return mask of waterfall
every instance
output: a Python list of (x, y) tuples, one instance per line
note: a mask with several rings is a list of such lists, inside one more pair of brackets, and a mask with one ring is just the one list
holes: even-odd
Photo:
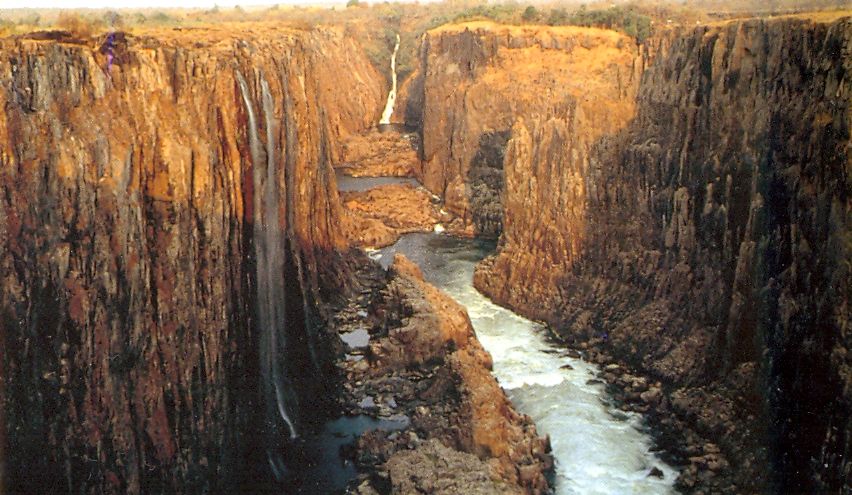
[(379, 124), (390, 124), (390, 119), (393, 113), (395, 102), (397, 95), (397, 83), (396, 60), (397, 55), (400, 44), (400, 38), (399, 34), (396, 34), (396, 42), (391, 59), (391, 75), (392, 85), (388, 95), (387, 101)]
[(261, 76), (261, 100), (266, 132), (266, 144), (264, 149), (257, 134), (258, 122), (244, 77), (237, 71), (236, 75), (249, 120), (248, 130), (253, 172), (253, 233), (256, 262), (257, 296), (257, 319), (260, 336), (260, 364), (264, 390), (271, 425), (276, 425), (275, 416), (280, 417), (286, 426), (290, 439), (297, 438), (297, 431), (289, 413), (294, 399), (283, 368), (282, 359), (285, 355), (286, 331), (284, 260), (286, 253), (286, 235), (279, 218), (279, 187), (276, 179), (278, 170), (275, 149), (276, 122), (274, 116), (274, 106), (267, 82)]

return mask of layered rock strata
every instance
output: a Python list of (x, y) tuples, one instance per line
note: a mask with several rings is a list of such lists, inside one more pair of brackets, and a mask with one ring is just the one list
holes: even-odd
[(418, 154), (419, 140), (416, 134), (391, 130), (383, 131), (372, 130), (352, 136), (343, 142), (343, 155), (339, 168), (343, 170), (347, 175), (357, 177), (411, 177), (419, 165), (419, 159)]
[[(322, 367), (313, 350), (322, 349), (317, 301), (347, 289), (341, 255), (349, 245), (339, 229), (340, 211), (331, 164), (340, 159), (342, 138), (373, 123), (383, 100), (381, 79), (355, 44), (333, 30), (297, 31), (254, 25), (204, 30), (170, 30), (132, 36), (123, 32), (81, 42), (61, 32), (0, 40), (0, 304), (5, 412), (8, 429), (7, 489), (11, 491), (180, 492), (220, 491), (236, 482), (249, 424), (260, 422), (258, 389), (286, 387), (290, 357)], [(298, 395), (290, 393), (273, 407), (283, 409), (297, 428), (302, 420)], [(347, 72), (334, 69), (341, 60), (348, 60)], [(294, 351), (280, 356), (274, 351), (285, 347)], [(263, 364), (259, 351), (269, 344)]]

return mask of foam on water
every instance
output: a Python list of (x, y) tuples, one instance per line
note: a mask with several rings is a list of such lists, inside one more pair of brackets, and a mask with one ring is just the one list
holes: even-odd
[[(598, 370), (595, 365), (568, 356), (548, 341), (543, 327), (491, 302), (472, 286), (475, 264), (487, 254), (489, 247), (478, 241), (453, 238), (436, 234), (411, 234), (405, 236), (395, 245), (385, 249), (380, 260), (386, 267), (395, 252), (401, 252), (420, 265), (427, 280), (444, 290), (467, 308), (478, 337), (494, 359), (494, 373), (518, 409), (532, 417), (541, 433), (549, 434), (557, 464), (555, 493), (560, 494), (672, 494), (677, 471), (653, 454), (651, 438), (643, 429), (641, 416), (616, 410), (608, 404), (608, 395), (603, 384), (592, 382)], [(664, 473), (663, 479), (648, 475), (654, 466)]]

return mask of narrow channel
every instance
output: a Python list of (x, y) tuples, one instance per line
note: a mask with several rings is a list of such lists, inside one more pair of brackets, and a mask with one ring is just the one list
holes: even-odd
[(478, 338), (493, 357), (495, 375), (518, 410), (532, 417), (541, 433), (550, 435), (556, 464), (555, 494), (672, 494), (677, 472), (653, 453), (651, 436), (645, 431), (641, 415), (621, 411), (613, 406), (603, 383), (596, 378), (599, 370), (596, 365), (568, 356), (565, 351), (549, 341), (544, 327), (493, 303), (473, 287), (473, 274), (476, 264), (493, 250), (494, 244), (474, 239), (461, 239), (438, 233), (417, 233), (404, 236), (395, 244), (371, 255), (387, 268), (396, 252), (403, 254), (420, 266), (427, 280), (447, 293), (467, 308)]

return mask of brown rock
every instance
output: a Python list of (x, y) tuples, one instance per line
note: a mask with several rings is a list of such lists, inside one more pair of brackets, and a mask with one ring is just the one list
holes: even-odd
[(497, 494), (517, 494), (524, 493), (519, 487), (508, 484), (493, 472), (490, 466), (472, 454), (461, 452), (447, 447), (432, 439), (413, 450), (400, 451), (390, 458), (386, 465), (389, 473), (393, 493), (409, 493), (452, 494), (465, 493), (486, 495)]
[(400, 253), (396, 253), (390, 268), (395, 273), (409, 277), (422, 282), (424, 280), (422, 271), (418, 265), (411, 261), (404, 255)]
[[(444, 196), (450, 209), (480, 229), (497, 201), (503, 212), (499, 252), (476, 268), (475, 286), (497, 301), (564, 330), (571, 339), (595, 339), (613, 355), (677, 387), (691, 388), (713, 376), (712, 391), (675, 398), (672, 408), (706, 436), (729, 439), (721, 450), (739, 452), (737, 484), (742, 491), (767, 491), (770, 460), (758, 446), (771, 443), (754, 425), (785, 425), (811, 434), (794, 437), (783, 427), (771, 437), (792, 439), (772, 455), (791, 462), (778, 473), (784, 484), (805, 491), (839, 491), (850, 465), (844, 454), (852, 441), (847, 412), (852, 385), (848, 332), (849, 277), (825, 275), (844, 272), (847, 257), (836, 253), (850, 227), (842, 212), (849, 211), (848, 152), (849, 137), (852, 58), (842, 55), (852, 39), (852, 24), (840, 13), (814, 17), (747, 20), (663, 31), (640, 47), (608, 32), (503, 26), (476, 22), (429, 31), (421, 60), (424, 69), (422, 182), (431, 190)], [(502, 163), (490, 145), (508, 131)], [(760, 388), (770, 374), (781, 389), (770, 393)], [(813, 404), (808, 413), (789, 404)], [(773, 411), (755, 422), (742, 419)]]
[[(236, 480), (244, 438), (261, 398), (247, 391), (256, 390), (258, 329), (253, 326), (258, 274), (247, 261), (255, 258), (254, 246), (267, 245), (260, 224), (287, 246), (267, 244), (283, 265), (270, 286), (293, 307), (303, 307), (302, 295), (319, 294), (319, 285), (346, 278), (344, 265), (319, 259), (349, 247), (340, 225), (341, 212), (330, 165), (339, 159), (338, 141), (374, 122), (382, 102), (381, 80), (359, 48), (338, 29), (299, 31), (264, 24), (223, 29), (157, 30), (137, 34), (115, 33), (116, 58), (107, 64), (105, 37), (73, 43), (10, 37), (0, 39), (0, 89), (0, 304), (5, 392), (2, 399), (8, 435), (6, 491), (33, 493), (52, 491), (113, 493), (227, 491)], [(331, 89), (339, 84), (362, 95), (358, 100)], [(335, 74), (338, 60), (349, 60), (348, 70)]]
[(396, 241), (401, 234), (415, 232), (431, 232), (440, 218), (438, 207), (432, 203), (431, 193), (408, 184), (394, 184), (381, 186), (361, 192), (344, 192), (340, 194), (343, 206), (350, 220), (348, 236), (357, 244), (366, 247), (383, 247)]
[(419, 160), (416, 148), (417, 134), (404, 134), (392, 131), (380, 132), (371, 130), (371, 132), (355, 135), (346, 140), (343, 148), (342, 167), (348, 175), (356, 177), (380, 177), (384, 176), (407, 177), (413, 176), (414, 172), (419, 166)]

